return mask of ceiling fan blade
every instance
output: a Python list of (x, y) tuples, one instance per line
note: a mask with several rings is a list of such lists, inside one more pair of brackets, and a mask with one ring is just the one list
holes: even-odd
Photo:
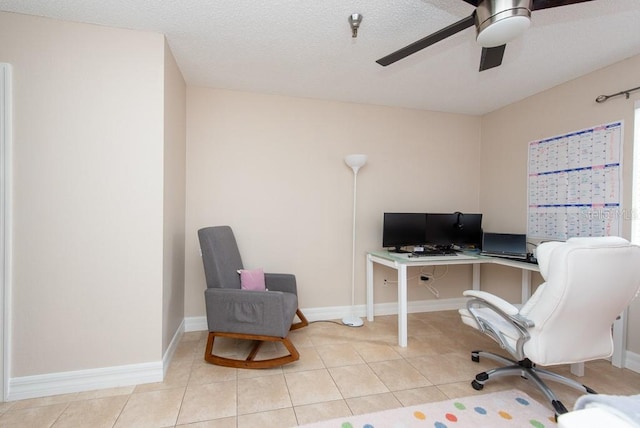
[(483, 47), (482, 51), (480, 64), (479, 71), (482, 71), (496, 67), (501, 65), (506, 45), (500, 45), (500, 46), (488, 48)]
[(462, 0), (465, 2), (475, 7), (477, 7), (480, 0)]
[(446, 27), (409, 45), (394, 52), (376, 61), (379, 64), (383, 66), (387, 66), (423, 49), (474, 25), (475, 15), (475, 11), (472, 15)]
[(533, 0), (532, 10), (537, 10), (551, 8), (555, 7), (566, 6), (572, 4), (580, 3), (588, 1), (593, 1), (591, 0)]

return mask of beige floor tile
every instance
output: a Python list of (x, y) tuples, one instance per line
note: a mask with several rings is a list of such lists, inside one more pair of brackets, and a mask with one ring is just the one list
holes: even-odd
[(51, 396), (15, 401), (12, 406), (11, 410), (15, 410), (36, 407), (40, 407), (47, 406), (55, 404), (68, 403), (73, 401), (77, 399), (79, 393), (73, 393), (71, 394), (63, 394)]
[(287, 365), (283, 366), (282, 369), (284, 373), (288, 373), (309, 370), (314, 370), (321, 369), (325, 368), (325, 364), (317, 351), (315, 347), (303, 347), (299, 348), (300, 358), (299, 360)]
[(135, 389), (135, 384), (130, 386), (120, 387), (114, 388), (110, 388), (99, 390), (90, 391), (78, 393), (74, 401), (84, 400), (125, 395), (129, 395), (133, 393)]
[(0, 416), (0, 427), (7, 428), (23, 428), (30, 427), (34, 428), (47, 427), (51, 427), (56, 420), (62, 413), (68, 405), (68, 403), (63, 403), (37, 407), (31, 407), (19, 409), (11, 409)]
[(181, 425), (176, 425), (176, 428), (237, 428), (237, 417), (231, 417), (199, 422)]
[(365, 362), (354, 347), (350, 344), (335, 344), (333, 345), (325, 345), (317, 347), (317, 351), (324, 364), (327, 368), (332, 367), (337, 367), (349, 365), (361, 364)]
[[(300, 353), (300, 361), (280, 367), (258, 370), (228, 368), (205, 363), (203, 356), (208, 332), (190, 332), (183, 335), (163, 382), (24, 400), (0, 404), (0, 427), (60, 428), (65, 426), (94, 427), (106, 426), (167, 428), (176, 425), (185, 428), (287, 427), (401, 406), (409, 406), (517, 388), (552, 410), (545, 397), (532, 382), (515, 376), (493, 379), (480, 391), (473, 390), (470, 383), (477, 373), (496, 367), (499, 363), (485, 358), (478, 363), (471, 362), (470, 351), (479, 349), (506, 355), (492, 340), (461, 323), (457, 311), (409, 314), (409, 346), (401, 349), (397, 344), (397, 316), (380, 316), (358, 328), (347, 327), (338, 322), (317, 322), (289, 334)], [(607, 360), (585, 363), (585, 377), (579, 378), (571, 376), (568, 365), (550, 367), (552, 371), (568, 376), (602, 393), (616, 395), (640, 395), (640, 373), (613, 367)], [(247, 355), (251, 342), (229, 339), (216, 340), (217, 350), (235, 358)], [(559, 383), (547, 382), (567, 408), (572, 408), (575, 401), (582, 393)], [(274, 355), (281, 351), (276, 344), (267, 343), (260, 355)]]
[(188, 385), (195, 385), (226, 381), (232, 380), (236, 380), (238, 369), (210, 364), (205, 361), (193, 363), (191, 368)]
[(384, 361), (368, 364), (378, 377), (387, 387), (391, 391), (395, 391), (423, 387), (432, 385), (432, 383), (410, 364), (403, 359), (397, 360)]
[(459, 351), (459, 346), (453, 339), (441, 334), (436, 334), (429, 336), (414, 336), (412, 335), (408, 337), (408, 346), (403, 348), (396, 345), (392, 348), (404, 358), (411, 358), (423, 356), (430, 356)]
[(0, 415), (4, 413), (9, 410), (13, 406), (14, 402), (0, 402)]
[(479, 363), (475, 363), (466, 355), (461, 352), (435, 355), (406, 359), (413, 366), (431, 382), (435, 385), (472, 380), (477, 373), (496, 365), (488, 363), (482, 361)]
[(450, 383), (438, 385), (437, 388), (447, 397), (442, 400), (465, 397), (466, 396), (478, 395), (512, 389), (518, 389), (522, 390), (522, 383), (518, 383), (516, 379), (510, 380), (504, 378), (499, 382), (495, 382), (493, 385), (489, 385), (481, 391), (476, 391), (471, 385), (471, 380), (467, 381)]
[(181, 387), (185, 387), (188, 383), (193, 362), (186, 364), (182, 362), (172, 363), (167, 372), (163, 381), (161, 382), (138, 385), (135, 388), (134, 393), (140, 393), (168, 389), (173, 389)]
[(299, 406), (327, 401), (339, 400), (343, 398), (327, 369), (289, 373), (285, 373), (285, 377), (293, 406)]
[(345, 399), (348, 405), (354, 415), (358, 415), (402, 407), (403, 407), (400, 401), (391, 393), (385, 393), (381, 394), (378, 394)]
[(353, 415), (345, 400), (338, 400), (330, 401), (294, 407), (297, 419), (299, 425), (314, 423), (320, 421)]
[(283, 371), (283, 367), (272, 367), (274, 368), (262, 369), (237, 369), (237, 379), (247, 379), (267, 376), (282, 375)]
[(112, 428), (128, 400), (128, 395), (117, 396), (91, 399), (73, 402), (68, 406), (53, 425), (52, 428), (75, 428), (80, 427), (103, 428)]
[(238, 416), (237, 428), (254, 428), (258, 427), (263, 428), (277, 428), (292, 427), (297, 425), (297, 420), (293, 408), (288, 408), (262, 412)]
[(242, 415), (292, 407), (292, 403), (289, 394), (285, 380), (284, 375), (277, 375), (273, 376), (265, 376), (238, 380), (238, 415)]
[(205, 421), (213, 419), (218, 419), (237, 415), (237, 382), (233, 380), (200, 385), (191, 385), (187, 387), (177, 421), (177, 424), (182, 424)]
[(391, 345), (374, 342), (360, 342), (354, 347), (363, 360), (368, 363), (391, 360), (398, 360), (403, 358), (400, 354), (395, 351)]
[(185, 390), (183, 387), (148, 392), (136, 393), (132, 394), (129, 399), (115, 425), (116, 428), (123, 428), (127, 427), (136, 428), (151, 427), (155, 428), (175, 425)]
[(436, 402), (446, 400), (450, 398), (442, 392), (437, 386), (428, 386), (419, 388), (402, 390), (396, 391), (393, 393), (397, 400), (405, 407), (426, 403)]
[(178, 345), (172, 359), (172, 362), (176, 361), (187, 360), (193, 360), (196, 356), (200, 356), (204, 352), (204, 348), (199, 348), (200, 341), (186, 341), (182, 340)]
[(311, 340), (311, 330), (315, 327), (310, 326), (300, 329), (289, 332), (289, 338), (296, 348), (313, 346), (313, 342)]
[(348, 398), (384, 393), (390, 391), (367, 364), (358, 365), (330, 368), (329, 371), (343, 397)]

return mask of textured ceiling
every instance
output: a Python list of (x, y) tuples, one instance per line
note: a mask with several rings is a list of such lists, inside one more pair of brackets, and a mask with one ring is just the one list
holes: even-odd
[[(377, 65), (375, 60), (471, 14), (474, 8), (461, 0), (193, 0), (0, 0), (0, 10), (117, 27), (164, 33), (188, 84), (304, 97), (472, 114), (484, 114), (571, 79), (640, 53), (640, 0), (600, 0), (533, 12), (531, 27), (522, 37), (508, 44), (502, 66), (478, 73), (481, 49), (475, 42), (475, 30), (470, 28), (388, 67)], [(347, 19), (352, 12), (364, 15), (358, 38), (353, 39)], [(595, 87), (593, 97), (600, 95)]]

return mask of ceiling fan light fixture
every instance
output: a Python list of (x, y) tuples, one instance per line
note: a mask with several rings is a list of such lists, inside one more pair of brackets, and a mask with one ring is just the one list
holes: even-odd
[(531, 0), (485, 0), (479, 4), (476, 10), (476, 21), (477, 35), (476, 40), (481, 46), (489, 48), (503, 45), (515, 39), (524, 33), (530, 27), (531, 7)]

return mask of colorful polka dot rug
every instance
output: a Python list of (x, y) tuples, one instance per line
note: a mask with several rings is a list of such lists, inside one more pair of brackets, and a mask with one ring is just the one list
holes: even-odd
[(517, 390), (511, 390), (493, 393), (483, 394), (437, 402), (394, 409), (361, 415), (342, 417), (301, 426), (305, 428), (471, 428), (479, 427), (496, 428), (502, 427), (521, 428), (538, 428), (557, 427), (554, 416), (554, 412), (550, 406), (545, 406), (532, 399), (526, 394)]

